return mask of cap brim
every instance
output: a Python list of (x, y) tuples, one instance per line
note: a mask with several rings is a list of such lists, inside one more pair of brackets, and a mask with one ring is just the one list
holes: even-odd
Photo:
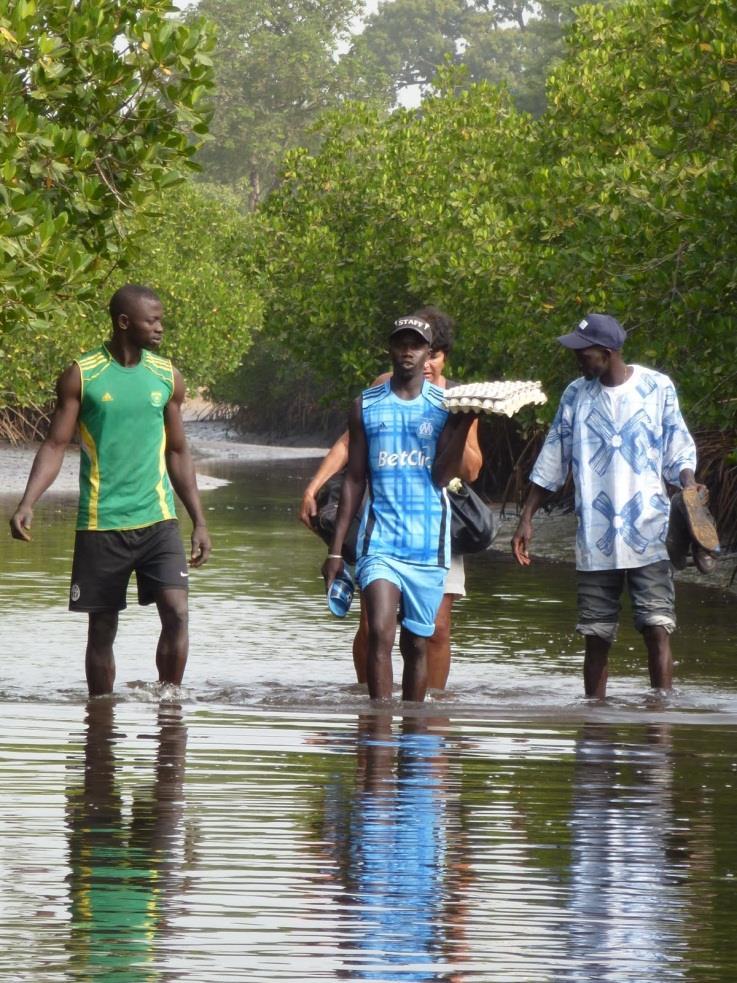
[(570, 349), (582, 349), (595, 346), (598, 344), (577, 332), (573, 332), (562, 336), (559, 336), (557, 340), (561, 345)]
[(396, 334), (406, 331), (410, 331), (420, 337), (424, 343), (431, 345), (431, 343), (425, 335), (419, 330), (411, 326), (403, 325), (392, 330), (389, 336), (391, 339)]

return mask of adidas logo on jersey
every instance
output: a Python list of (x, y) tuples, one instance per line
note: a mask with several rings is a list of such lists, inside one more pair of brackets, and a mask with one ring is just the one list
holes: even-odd
[(113, 397), (109, 392), (105, 392), (101, 399), (102, 402), (108, 402), (113, 401)]

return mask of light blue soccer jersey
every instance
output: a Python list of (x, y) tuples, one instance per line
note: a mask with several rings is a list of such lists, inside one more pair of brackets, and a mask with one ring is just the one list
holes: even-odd
[(450, 560), (450, 517), (445, 492), (433, 483), (431, 472), (439, 437), (448, 415), (443, 407), (444, 391), (424, 380), (420, 394), (413, 400), (400, 399), (392, 392), (390, 380), (362, 392), (362, 419), (368, 447), (368, 476), (369, 496), (363, 515), (357, 543), (357, 556), (386, 555), (411, 563), (448, 567)]

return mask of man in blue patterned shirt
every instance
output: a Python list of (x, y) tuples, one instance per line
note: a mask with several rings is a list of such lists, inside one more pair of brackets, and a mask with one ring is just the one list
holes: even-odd
[(583, 318), (575, 330), (557, 340), (575, 353), (583, 375), (566, 387), (546, 440), (530, 475), (531, 487), (511, 544), (518, 563), (528, 565), (533, 515), (551, 493), (563, 486), (570, 468), (574, 481), (577, 523), (576, 564), (578, 575), (578, 632), (585, 637), (584, 682), (586, 695), (602, 698), (606, 695), (609, 650), (617, 634), (621, 590), (627, 583), (636, 627), (642, 634), (647, 650), (651, 686), (665, 690), (672, 687), (672, 657), (669, 637), (675, 627), (673, 579), (666, 543), (670, 505), (664, 484), (695, 486), (696, 448), (680, 412), (672, 380), (657, 371), (625, 363), (621, 352), (627, 333), (611, 315), (592, 313)]

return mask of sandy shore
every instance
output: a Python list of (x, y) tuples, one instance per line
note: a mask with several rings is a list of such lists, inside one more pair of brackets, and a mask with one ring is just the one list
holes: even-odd
[[(328, 447), (284, 447), (241, 442), (229, 438), (225, 424), (195, 421), (190, 421), (185, 424), (198, 476), (198, 486), (201, 491), (207, 491), (229, 483), (225, 480), (203, 473), (201, 468), (205, 463), (222, 460), (233, 461), (262, 461), (307, 458), (322, 458)], [(0, 443), (0, 494), (20, 497), (24, 491), (31, 465), (38, 447), (36, 443), (17, 446)], [(44, 495), (75, 495), (78, 490), (79, 448), (71, 445), (65, 455), (61, 471), (53, 485)]]
[(262, 461), (314, 458), (322, 459), (329, 447), (301, 447), (245, 442), (232, 438), (220, 424), (214, 423), (193, 422), (185, 424), (191, 448), (196, 464), (206, 461)]

